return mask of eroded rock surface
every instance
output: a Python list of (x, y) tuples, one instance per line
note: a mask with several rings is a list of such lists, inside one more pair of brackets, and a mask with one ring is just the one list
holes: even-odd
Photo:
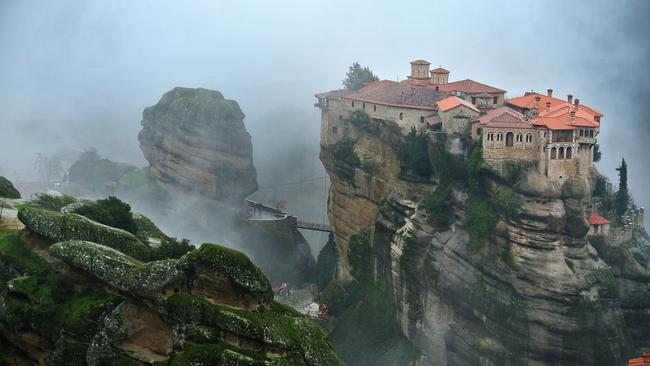
[(219, 91), (178, 87), (164, 94), (156, 105), (146, 108), (143, 113), (142, 129), (139, 135), (140, 146), (150, 165), (150, 175), (170, 190), (180, 190), (201, 195), (208, 198), (224, 202), (239, 203), (247, 196), (257, 190), (256, 172), (252, 160), (252, 148), (251, 139), (243, 124), (244, 115), (236, 101), (225, 99)]

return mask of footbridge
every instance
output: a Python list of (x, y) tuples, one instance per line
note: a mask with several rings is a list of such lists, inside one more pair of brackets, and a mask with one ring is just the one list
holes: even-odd
[(286, 212), (274, 207), (247, 199), (247, 210), (245, 217), (248, 221), (260, 224), (265, 224), (266, 226), (280, 224), (286, 225), (292, 228), (323, 232), (332, 232), (330, 225), (308, 222), (299, 220), (295, 217)]

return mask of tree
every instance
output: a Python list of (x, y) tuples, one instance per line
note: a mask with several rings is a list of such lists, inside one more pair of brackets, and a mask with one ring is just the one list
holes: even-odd
[(355, 90), (359, 89), (366, 83), (380, 80), (367, 66), (362, 68), (358, 62), (354, 62), (352, 66), (350, 66), (347, 76), (343, 81), (344, 87), (349, 90)]
[(429, 158), (427, 136), (421, 132), (418, 133), (414, 126), (405, 138), (400, 150), (401, 159), (405, 166), (411, 171), (423, 178), (428, 178), (432, 172), (431, 162)]
[(90, 219), (111, 227), (122, 229), (135, 234), (137, 230), (137, 225), (133, 218), (130, 205), (122, 201), (115, 197), (112, 196), (105, 199), (101, 199), (93, 203), (89, 203), (80, 207), (76, 212), (77, 213)]
[(627, 184), (627, 165), (625, 160), (623, 157), (621, 165), (616, 169), (619, 173), (619, 187), (618, 191), (616, 195), (615, 204), (617, 215), (622, 216), (626, 212), (629, 202), (629, 194)]
[(595, 144), (594, 147), (593, 156), (593, 160), (594, 162), (598, 162), (601, 160), (602, 154), (599, 147), (599, 144)]

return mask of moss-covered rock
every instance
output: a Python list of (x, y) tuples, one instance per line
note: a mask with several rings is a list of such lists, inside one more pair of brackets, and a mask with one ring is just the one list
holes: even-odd
[(89, 241), (111, 247), (137, 259), (146, 260), (149, 258), (151, 249), (132, 234), (120, 229), (113, 228), (96, 222), (82, 216), (72, 213), (60, 213), (28, 206), (19, 210), (18, 217), (23, 224), (30, 230), (55, 242), (59, 241), (74, 240)]
[(103, 282), (119, 290), (143, 297), (154, 297), (167, 286), (183, 282), (185, 275), (184, 269), (178, 261), (172, 260), (165, 260), (146, 263), (141, 262), (118, 251), (103, 245), (85, 241), (66, 241), (54, 244), (49, 249), (53, 255), (72, 267), (84, 270)]
[(223, 273), (234, 283), (250, 293), (254, 294), (262, 300), (269, 301), (272, 297), (272, 289), (268, 280), (257, 266), (254, 265), (246, 255), (236, 250), (213, 244), (203, 244), (200, 248), (188, 254), (181, 259), (198, 274), (202, 272), (208, 274)]
[(1, 176), (0, 177), (0, 197), (4, 198), (15, 199), (21, 198), (21, 196), (19, 192), (13, 185), (9, 180)]
[(79, 201), (77, 199), (69, 195), (67, 195), (57, 191), (50, 190), (45, 192), (38, 193), (31, 198), (30, 197), (29, 204), (31, 205), (54, 211), (61, 211), (64, 207)]

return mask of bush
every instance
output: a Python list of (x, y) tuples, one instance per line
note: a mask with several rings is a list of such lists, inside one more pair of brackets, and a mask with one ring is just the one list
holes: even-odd
[(497, 210), (507, 218), (514, 218), (521, 212), (524, 201), (522, 197), (511, 189), (507, 187), (498, 189), (491, 197), (490, 200)]
[(434, 225), (441, 229), (448, 229), (453, 220), (453, 211), (451, 202), (451, 188), (449, 184), (443, 184), (438, 186), (436, 190), (432, 192), (425, 202), (425, 207), (428, 214), (430, 215)]
[(370, 233), (366, 230), (365, 230), (351, 237), (349, 244), (349, 252), (348, 256), (351, 267), (351, 274), (360, 282), (368, 282), (371, 277), (372, 279), (372, 250), (370, 240)]
[(367, 113), (357, 110), (358, 111), (354, 111), (351, 115), (351, 122), (361, 128), (366, 129), (370, 126), (371, 121), (370, 118)]
[(30, 204), (54, 211), (60, 211), (64, 207), (68, 205), (78, 201), (73, 197), (68, 195), (62, 194), (58, 192), (51, 191), (49, 192), (38, 193), (35, 198), (30, 201)]
[(481, 197), (472, 197), (469, 201), (465, 214), (464, 229), (468, 232), (470, 239), (469, 246), (469, 250), (473, 252), (477, 251), (484, 247), (486, 242), (493, 237), (496, 231), (496, 224), (498, 223), (499, 217), (495, 209), (488, 199)]
[(402, 144), (400, 147), (400, 159), (409, 172), (411, 172), (421, 177), (428, 178), (432, 172), (431, 162), (429, 158), (429, 150), (427, 136), (422, 132), (418, 133), (414, 126), (409, 133), (404, 139)]
[(125, 230), (133, 234), (137, 233), (137, 226), (132, 214), (130, 205), (122, 201), (115, 197), (112, 196), (105, 199), (98, 200), (94, 203), (89, 203), (82, 206), (77, 209), (76, 212), (78, 214), (105, 225)]
[(188, 239), (183, 239), (180, 241), (174, 238), (163, 239), (159, 246), (153, 250), (152, 249), (151, 260), (177, 259), (190, 252), (194, 250), (195, 248)]

